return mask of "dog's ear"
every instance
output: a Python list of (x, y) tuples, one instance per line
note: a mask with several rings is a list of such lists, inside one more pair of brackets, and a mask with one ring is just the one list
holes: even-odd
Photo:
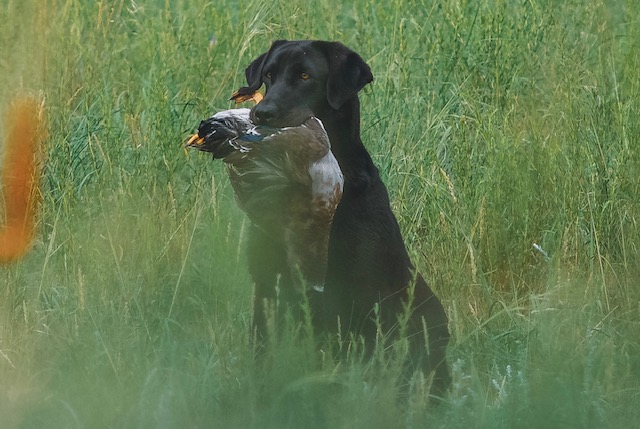
[(329, 66), (329, 73), (327, 83), (327, 99), (330, 106), (334, 109), (339, 109), (344, 103), (347, 100), (358, 93), (365, 85), (373, 81), (373, 76), (370, 68), (362, 58), (356, 53), (340, 43), (336, 42), (322, 42), (324, 50), (328, 60)]
[(284, 40), (278, 40), (273, 42), (269, 50), (259, 56), (254, 60), (251, 63), (245, 70), (245, 75), (248, 86), (242, 87), (234, 93), (233, 99), (240, 96), (251, 95), (257, 91), (263, 85), (262, 76), (262, 70), (266, 61), (273, 49), (286, 41)]
[(247, 83), (249, 87), (256, 87), (257, 90), (262, 83), (262, 70), (264, 62), (269, 52), (265, 52), (252, 61), (250, 65), (245, 69), (245, 76)]
[(239, 89), (232, 95), (231, 100), (235, 100), (242, 97), (253, 95), (262, 85), (262, 70), (263, 64), (268, 55), (269, 52), (265, 52), (256, 58), (245, 70), (245, 75), (248, 86), (244, 86)]

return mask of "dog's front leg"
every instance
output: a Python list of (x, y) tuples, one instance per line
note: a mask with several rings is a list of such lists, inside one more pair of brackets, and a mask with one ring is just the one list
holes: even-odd
[(263, 345), (272, 329), (274, 330), (283, 303), (278, 302), (279, 295), (276, 289), (286, 290), (291, 282), (285, 249), (283, 244), (278, 242), (254, 225), (252, 225), (249, 232), (247, 245), (249, 270), (255, 285), (253, 316), (253, 332), (259, 345)]

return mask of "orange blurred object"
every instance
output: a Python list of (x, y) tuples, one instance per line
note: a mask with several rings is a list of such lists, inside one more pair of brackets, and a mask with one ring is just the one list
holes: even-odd
[[(40, 170), (39, 160), (46, 132), (43, 121), (43, 107), (41, 102), (34, 98), (21, 96), (16, 98), (7, 111), (4, 123), (6, 132), (4, 142), (4, 150), (3, 163), (0, 173), (1, 196), (0, 201), (4, 200), (4, 216), (0, 215), (0, 223), (4, 217), (5, 222), (0, 231), (0, 263), (7, 263), (15, 261), (22, 257), (30, 248), (34, 234), (37, 207), (40, 200), (39, 186)], [(0, 205), (0, 214), (3, 209)]]

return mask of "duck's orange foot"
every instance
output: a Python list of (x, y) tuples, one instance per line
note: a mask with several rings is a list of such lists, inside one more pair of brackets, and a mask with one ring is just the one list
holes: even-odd
[(230, 99), (234, 101), (236, 105), (248, 101), (254, 101), (256, 105), (261, 102), (264, 97), (262, 93), (256, 91), (256, 92), (248, 94), (240, 94), (238, 90), (232, 94)]

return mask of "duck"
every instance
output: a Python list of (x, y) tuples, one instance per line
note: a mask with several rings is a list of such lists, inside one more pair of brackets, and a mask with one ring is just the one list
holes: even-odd
[(250, 108), (236, 108), (218, 112), (200, 123), (198, 131), (185, 141), (185, 147), (211, 153), (214, 159), (221, 159), (227, 166), (227, 172), (239, 207), (255, 225), (275, 240), (284, 243), (292, 278), (300, 280), (304, 287), (323, 293), (327, 263), (329, 239), (332, 221), (343, 192), (344, 178), (339, 165), (331, 150), (331, 145), (326, 131), (320, 119), (312, 115), (298, 126), (278, 128), (254, 125), (250, 117)]

